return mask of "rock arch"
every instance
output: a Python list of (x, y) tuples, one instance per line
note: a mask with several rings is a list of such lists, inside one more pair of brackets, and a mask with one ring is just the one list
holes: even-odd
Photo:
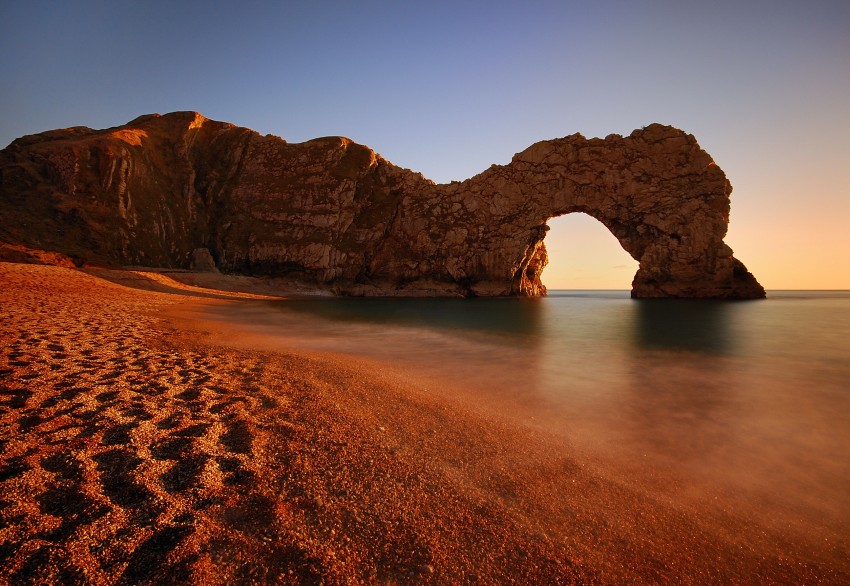
[(436, 185), (420, 174), (393, 165), (370, 149), (342, 137), (327, 137), (297, 144), (229, 124), (209, 120), (194, 111), (140, 117), (122, 127), (100, 130), (78, 127), (19, 138), (0, 153), (0, 240), (67, 253), (82, 261), (188, 268), (200, 249), (207, 249), (215, 267), (225, 272), (293, 277), (345, 295), (455, 295), (482, 296), (546, 294), (539, 276), (548, 261), (544, 240), (549, 217), (581, 211), (602, 222), (640, 264), (631, 287), (633, 297), (763, 298), (765, 292), (723, 241), (729, 217), (731, 187), (724, 174), (690, 135), (657, 123), (624, 136), (588, 139), (578, 134), (531, 145), (506, 165), (495, 165), (467, 181)]
[[(654, 124), (624, 137), (617, 135), (589, 140), (577, 134), (562, 139), (540, 142), (515, 155), (509, 165), (495, 166), (468, 181), (435, 187), (424, 199), (441, 202), (444, 213), (434, 214), (433, 223), (448, 228), (440, 246), (410, 256), (451, 258), (445, 270), (457, 281), (465, 280), (472, 295), (545, 295), (540, 275), (547, 262), (544, 240), (548, 218), (580, 211), (600, 221), (640, 265), (632, 284), (632, 297), (739, 298), (764, 297), (764, 290), (723, 241), (728, 226), (731, 186), (722, 171), (698, 145), (694, 137), (668, 126)], [(456, 239), (453, 233), (457, 225), (477, 227), (477, 236)]]

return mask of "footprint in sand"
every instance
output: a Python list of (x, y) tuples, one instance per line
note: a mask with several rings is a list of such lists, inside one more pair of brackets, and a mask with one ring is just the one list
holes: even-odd
[(202, 453), (192, 453), (177, 460), (167, 472), (162, 474), (160, 478), (166, 491), (173, 494), (195, 488), (200, 486), (200, 478), (206, 464), (209, 459), (209, 455)]
[(25, 462), (22, 456), (18, 456), (7, 460), (6, 464), (0, 470), (0, 482), (16, 477), (30, 470), (31, 466)]
[(129, 422), (115, 425), (108, 428), (103, 432), (101, 443), (104, 445), (118, 445), (125, 446), (129, 444), (131, 440), (129, 433), (139, 425), (135, 422)]
[(68, 554), (61, 547), (54, 545), (43, 545), (32, 552), (26, 559), (23, 564), (10, 578), (11, 584), (55, 584), (80, 585), (88, 583), (86, 575), (68, 560)]
[(166, 437), (155, 442), (150, 449), (153, 458), (160, 460), (179, 460), (194, 449), (195, 439), (188, 437)]
[(239, 487), (250, 487), (256, 476), (254, 472), (245, 468), (242, 463), (238, 458), (226, 457), (218, 457), (216, 461), (220, 470), (225, 474), (224, 481), (224, 485)]
[(242, 420), (236, 420), (228, 423), (226, 432), (220, 436), (220, 441), (227, 451), (238, 454), (250, 454), (253, 437), (246, 422)]
[(143, 461), (134, 452), (119, 448), (115, 448), (93, 456), (100, 478), (100, 484), (103, 492), (113, 503), (133, 512), (133, 516), (142, 520), (153, 520), (161, 513), (161, 505), (156, 504), (155, 495), (146, 487), (136, 482), (133, 472)]
[(14, 409), (21, 409), (25, 407), (29, 399), (33, 396), (33, 392), (26, 389), (8, 389), (0, 386), (0, 395), (7, 397), (9, 398), (4, 401), (0, 401), (0, 405), (4, 405)]
[(107, 403), (113, 401), (117, 398), (119, 393), (116, 391), (106, 391), (108, 392), (103, 392), (96, 395), (95, 398), (98, 402), (103, 403)]
[(191, 574), (186, 564), (167, 564), (168, 555), (175, 549), (190, 535), (194, 532), (194, 526), (187, 524), (171, 525), (159, 529), (132, 552), (128, 563), (118, 582), (122, 584), (157, 583), (168, 583), (177, 584), (190, 582)]
[(90, 524), (107, 513), (108, 509), (83, 493), (77, 483), (65, 483), (50, 486), (40, 495), (36, 499), (39, 504), (41, 513), (51, 515), (62, 519), (59, 527), (49, 531), (43, 535), (46, 540), (58, 542), (63, 542), (69, 538), (79, 526)]

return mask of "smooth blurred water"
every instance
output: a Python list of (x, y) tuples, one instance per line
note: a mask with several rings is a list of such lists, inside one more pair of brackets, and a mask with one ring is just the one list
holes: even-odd
[(843, 527), (850, 519), (850, 292), (773, 291), (765, 301), (631, 300), (627, 291), (554, 291), (542, 299), (434, 299), (326, 298), (282, 301), (254, 307), (248, 319), (265, 332), (290, 338), (302, 348), (363, 356), (397, 365), (442, 381), (433, 392), (449, 392), (461, 388), (478, 404), (496, 406), (562, 437), (589, 457), (612, 458), (624, 478), (656, 472), (679, 480), (682, 492), (724, 491), (764, 507), (765, 514), (815, 526)]

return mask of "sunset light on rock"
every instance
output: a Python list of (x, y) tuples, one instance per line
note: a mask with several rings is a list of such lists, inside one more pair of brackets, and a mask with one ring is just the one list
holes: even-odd
[(125, 2), (0, 2), (0, 539), (0, 584), (370, 584), (850, 585), (850, 172), (850, 4), (846, 0), (445, 2), (268, 2)]

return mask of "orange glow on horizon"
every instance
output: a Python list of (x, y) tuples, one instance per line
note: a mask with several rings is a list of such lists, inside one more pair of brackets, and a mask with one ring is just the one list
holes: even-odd
[(626, 290), (631, 289), (631, 283), (638, 268), (638, 264), (620, 245), (616, 238), (601, 222), (582, 213), (575, 213), (550, 219), (547, 223), (551, 227), (544, 240), (550, 260), (542, 275), (542, 280), (547, 289), (607, 289)]

